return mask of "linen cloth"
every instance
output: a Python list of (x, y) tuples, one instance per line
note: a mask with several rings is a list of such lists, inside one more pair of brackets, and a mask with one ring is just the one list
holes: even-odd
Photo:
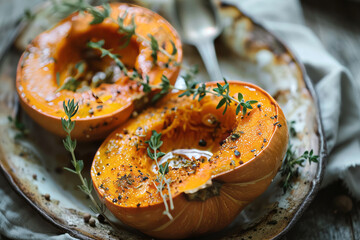
[[(339, 178), (343, 179), (345, 184), (355, 198), (360, 199), (360, 188), (356, 187), (360, 180), (360, 98), (358, 82), (355, 82), (349, 71), (337, 62), (333, 57), (329, 55), (314, 34), (305, 26), (301, 6), (298, 0), (228, 0), (227, 2), (236, 4), (245, 12), (261, 23), (286, 43), (304, 64), (308, 75), (315, 85), (318, 95), (329, 155), (327, 167), (323, 183), (324, 186)], [(0, 173), (0, 240), (2, 235), (12, 239), (75, 239), (67, 234), (61, 234), (58, 229), (46, 222), (43, 218), (12, 190), (4, 176)], [(0, 42), (0, 58), (11, 41), (12, 33), (18, 20), (22, 15), (25, 9), (34, 5), (42, 0), (11, 0), (0, 0), (0, 31), (1, 35)]]

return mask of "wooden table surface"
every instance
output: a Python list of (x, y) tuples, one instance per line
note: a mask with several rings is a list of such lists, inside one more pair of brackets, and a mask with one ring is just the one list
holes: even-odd
[[(334, 0), (301, 0), (307, 25), (314, 31), (330, 54), (347, 67), (353, 75), (356, 81), (360, 82), (360, 1)], [(322, 190), (318, 194), (308, 209), (290, 232), (286, 236), (284, 239), (309, 240), (316, 239), (335, 240), (360, 239), (360, 202), (352, 198), (353, 206), (352, 210), (347, 213), (342, 213), (337, 210), (334, 204), (334, 199), (338, 196), (344, 194), (349, 196), (349, 193), (339, 180)]]

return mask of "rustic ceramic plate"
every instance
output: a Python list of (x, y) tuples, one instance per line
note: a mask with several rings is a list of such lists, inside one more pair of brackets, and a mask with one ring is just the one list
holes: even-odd
[[(302, 65), (296, 59), (289, 49), (274, 36), (235, 7), (221, 3), (219, 7), (225, 28), (221, 38), (217, 40), (216, 47), (222, 71), (227, 79), (237, 79), (254, 83), (264, 88), (277, 99), (289, 121), (296, 120), (295, 128), (298, 134), (290, 140), (298, 154), (310, 148), (321, 157), (318, 164), (307, 164), (299, 169), (300, 175), (293, 188), (284, 195), (279, 185), (280, 173), (274, 180), (267, 191), (246, 208), (231, 225), (222, 231), (202, 238), (225, 239), (268, 239), (280, 237), (294, 224), (311, 201), (319, 187), (325, 162), (325, 146), (315, 93)], [(21, 51), (12, 48), (2, 60), (0, 71), (0, 165), (8, 180), (10, 185), (49, 221), (72, 236), (82, 239), (148, 239), (148, 237), (115, 221), (118, 229), (98, 222), (96, 227), (91, 227), (83, 221), (84, 214), (92, 212), (89, 209), (90, 201), (77, 189), (78, 179), (70, 173), (61, 170), (65, 166), (69, 167), (69, 157), (63, 147), (61, 139), (48, 133), (32, 121), (19, 107), (15, 91), (15, 70)], [(81, 144), (77, 151), (78, 158), (84, 160), (86, 165), (84, 172), (89, 179), (89, 168), (95, 152), (100, 142), (89, 144)], [(194, 47), (184, 46), (185, 65), (200, 64), (200, 72), (199, 79), (208, 79), (200, 58)], [(27, 27), (16, 43), (17, 48), (23, 49), (29, 38), (43, 27), (38, 21)], [(17, 131), (8, 120), (8, 116), (15, 117), (17, 114), (30, 132), (26, 138), (16, 138)], [(167, 1), (166, 5), (142, 2), (141, 4), (159, 11), (163, 14), (169, 12), (171, 2)], [(51, 200), (45, 200), (45, 194), (50, 194)], [(45, 23), (46, 28), (51, 21)]]

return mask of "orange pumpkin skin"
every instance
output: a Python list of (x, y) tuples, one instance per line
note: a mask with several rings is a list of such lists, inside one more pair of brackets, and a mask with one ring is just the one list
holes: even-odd
[[(109, 210), (121, 221), (153, 237), (168, 239), (184, 238), (221, 230), (234, 220), (242, 209), (265, 191), (280, 168), (282, 160), (285, 155), (288, 141), (288, 131), (284, 114), (274, 99), (262, 89), (252, 84), (230, 80), (230, 96), (237, 96), (238, 91), (244, 95), (245, 100), (258, 100), (259, 105), (255, 104), (254, 109), (244, 116), (235, 114), (235, 104), (231, 105), (223, 116), (224, 107), (215, 110), (220, 98), (212, 96), (207, 96), (199, 102), (191, 97), (178, 97), (179, 93), (171, 93), (158, 102), (155, 107), (146, 110), (135, 119), (129, 120), (107, 138), (95, 155), (91, 171), (94, 188)], [(194, 173), (189, 174), (189, 166), (184, 170), (186, 174), (182, 170), (170, 168), (166, 176), (172, 179), (171, 190), (175, 208), (171, 212), (173, 221), (163, 214), (165, 204), (154, 186), (156, 176), (150, 171), (153, 161), (147, 156), (145, 140), (150, 138), (152, 129), (161, 132), (163, 144), (159, 150), (166, 153), (175, 149), (186, 149), (193, 148), (210, 151), (214, 155), (207, 161), (198, 161), (193, 159), (197, 166)], [(189, 195), (183, 192), (193, 189), (197, 192), (209, 180), (220, 185), (220, 192), (202, 201), (189, 199)], [(217, 120), (216, 128), (203, 119), (205, 115)], [(200, 144), (199, 139), (207, 139), (207, 145)], [(232, 133), (239, 133), (241, 137), (234, 139)], [(207, 87), (216, 87), (215, 83), (207, 83)], [(234, 155), (236, 149), (241, 155)]]
[[(61, 125), (61, 117), (65, 117), (62, 101), (70, 99), (74, 99), (80, 103), (79, 113), (74, 117), (76, 127), (71, 136), (81, 141), (101, 139), (106, 137), (117, 126), (127, 120), (136, 109), (135, 104), (146, 104), (148, 100), (153, 94), (146, 95), (138, 84), (122, 74), (109, 57), (100, 58), (100, 53), (87, 47), (89, 40), (94, 42), (105, 40), (104, 48), (111, 49), (113, 53), (119, 54), (121, 59), (131, 72), (133, 67), (144, 77), (149, 76), (149, 83), (155, 85), (160, 83), (162, 74), (168, 77), (171, 83), (174, 84), (181, 68), (172, 64), (168, 67), (164, 67), (169, 57), (158, 51), (158, 64), (154, 66), (149, 44), (133, 36), (127, 47), (122, 48), (124, 35), (118, 32), (117, 18), (128, 12), (123, 25), (129, 25), (133, 15), (135, 21), (137, 34), (149, 39), (148, 34), (152, 34), (158, 41), (159, 45), (164, 47), (170, 55), (173, 50), (171, 40), (175, 45), (178, 51), (174, 56), (174, 61), (181, 62), (182, 58), (182, 48), (180, 39), (174, 28), (159, 15), (147, 9), (134, 5), (115, 3), (111, 5), (111, 15), (100, 24), (90, 25), (93, 18), (89, 13), (81, 14), (75, 13), (63, 20), (51, 29), (42, 33), (34, 39), (20, 59), (17, 70), (16, 86), (21, 105), (24, 109), (36, 122), (49, 131), (64, 138), (65, 134)], [(77, 92), (66, 90), (56, 92), (65, 81), (76, 73), (75, 65), (81, 61), (85, 62), (85, 70), (81, 77), (85, 79)], [(109, 70), (114, 70), (111, 75), (114, 83), (102, 83), (97, 86), (87, 81), (97, 73), (103, 73)]]

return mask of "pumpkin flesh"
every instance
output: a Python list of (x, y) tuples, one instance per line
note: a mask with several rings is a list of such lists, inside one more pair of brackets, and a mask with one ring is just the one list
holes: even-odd
[[(93, 18), (89, 13), (81, 14), (75, 13), (63, 20), (51, 29), (41, 34), (30, 44), (19, 62), (17, 73), (17, 90), (20, 97), (20, 102), (29, 115), (42, 126), (60, 136), (65, 136), (65, 132), (62, 130), (60, 118), (65, 116), (63, 105), (64, 100), (73, 99), (79, 103), (79, 111), (75, 119), (77, 126), (72, 135), (79, 140), (91, 140), (103, 138), (112, 130), (127, 119), (135, 109), (135, 103), (141, 101), (146, 103), (151, 96), (145, 97), (142, 87), (124, 75), (114, 61), (107, 56), (102, 58), (99, 51), (87, 47), (88, 41), (97, 42), (101, 40), (106, 41), (103, 47), (119, 55), (121, 60), (129, 70), (130, 75), (136, 70), (144, 79), (149, 75), (149, 83), (156, 85), (160, 83), (162, 74), (168, 77), (171, 83), (175, 82), (179, 72), (179, 66), (164, 66), (170, 58), (162, 53), (158, 53), (158, 64), (154, 65), (149, 44), (133, 36), (127, 46), (123, 47), (126, 41), (123, 34), (118, 32), (117, 18), (127, 13), (124, 24), (129, 26), (133, 15), (136, 26), (136, 33), (148, 39), (148, 34), (152, 34), (170, 55), (173, 50), (171, 40), (177, 48), (177, 52), (174, 57), (176, 62), (181, 62), (182, 56), (181, 42), (176, 32), (169, 23), (157, 14), (145, 8), (126, 4), (111, 4), (111, 16), (99, 24), (89, 25)], [(60, 90), (58, 89), (72, 77), (76, 77), (78, 86), (75, 92), (67, 89)], [(83, 66), (80, 72), (76, 66), (80, 64)]]
[[(244, 116), (235, 114), (236, 105), (232, 104), (223, 115), (223, 108), (215, 110), (220, 98), (213, 96), (207, 96), (199, 102), (191, 97), (178, 97), (179, 93), (171, 93), (158, 102), (155, 107), (149, 108), (136, 118), (128, 121), (106, 139), (96, 154), (91, 171), (94, 187), (112, 213), (123, 222), (151, 236), (162, 238), (182, 238), (220, 230), (230, 223), (243, 208), (265, 190), (279, 169), (286, 150), (288, 134), (284, 115), (274, 99), (257, 86), (246, 83), (231, 81), (229, 94), (236, 96), (239, 91), (243, 94), (245, 100), (257, 100), (259, 105)], [(165, 153), (174, 152), (176, 156), (168, 159), (171, 163), (166, 177), (171, 179), (171, 193), (175, 208), (171, 213), (174, 218), (171, 222), (163, 213), (164, 203), (155, 186), (157, 175), (153, 160), (148, 157), (146, 140), (151, 137), (151, 129), (162, 133), (162, 142), (161, 151)], [(211, 87), (215, 87), (214, 83), (207, 83)]]

